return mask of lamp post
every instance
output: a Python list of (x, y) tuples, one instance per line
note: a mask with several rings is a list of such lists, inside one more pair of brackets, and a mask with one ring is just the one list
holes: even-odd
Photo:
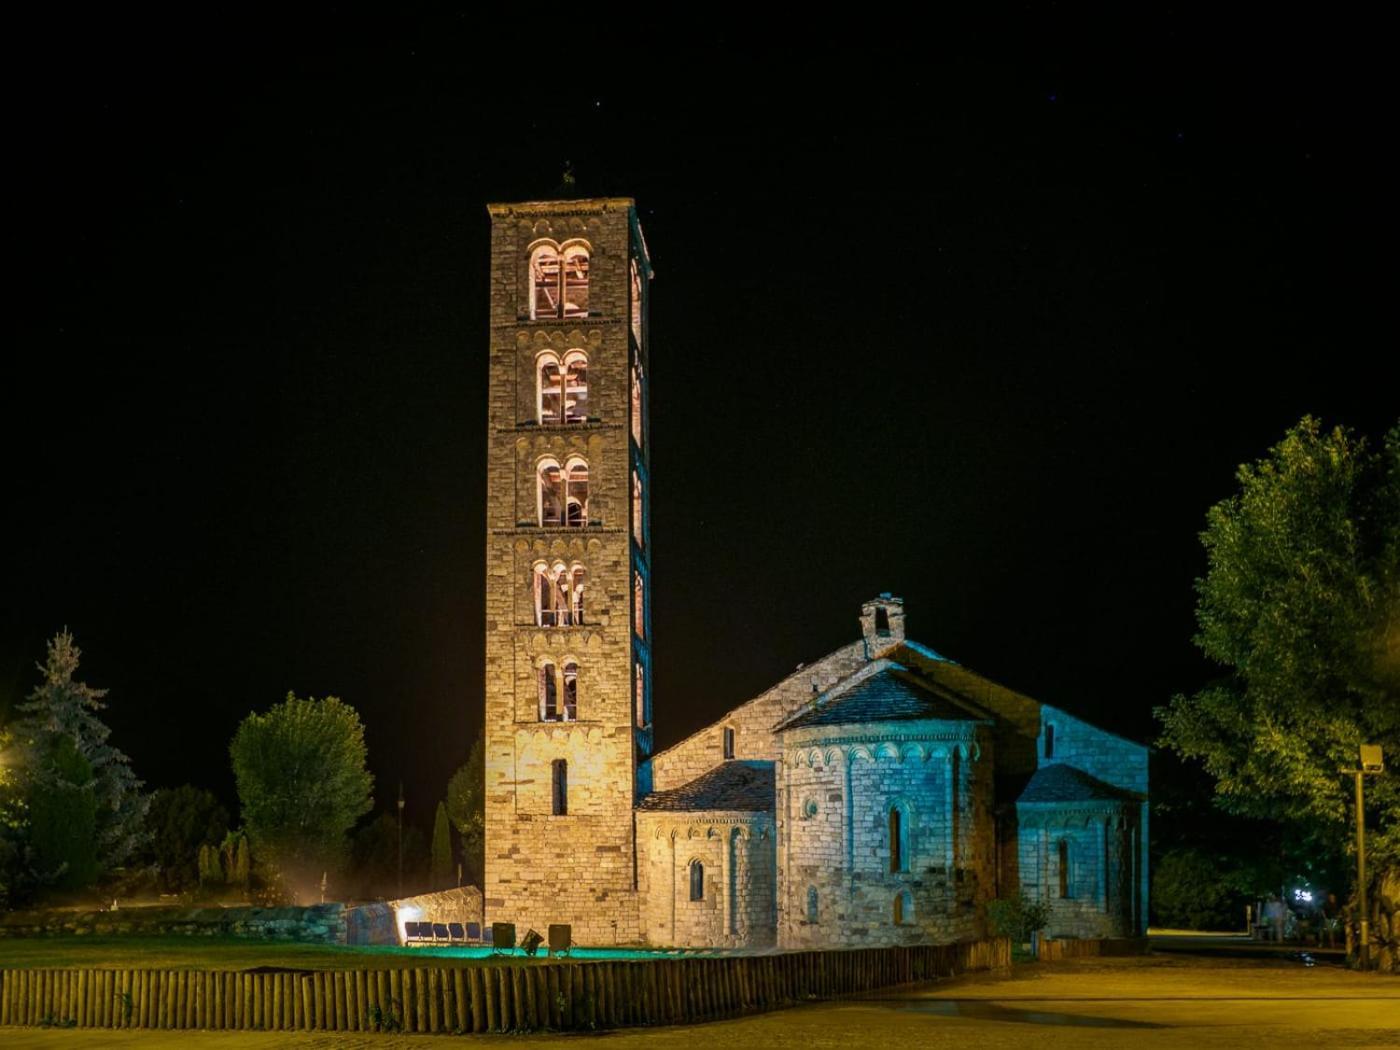
[(405, 804), (402, 781), (400, 781), (397, 804), (398, 823), (397, 832), (397, 895), (399, 899), (403, 899), (403, 816)]
[(1384, 773), (1382, 748), (1378, 745), (1361, 745), (1359, 751), (1359, 767), (1354, 770), (1342, 770), (1354, 776), (1355, 796), (1358, 876), (1359, 930), (1359, 957), (1362, 970), (1369, 969), (1370, 956), (1369, 947), (1369, 926), (1365, 858), (1365, 836), (1363, 776)]

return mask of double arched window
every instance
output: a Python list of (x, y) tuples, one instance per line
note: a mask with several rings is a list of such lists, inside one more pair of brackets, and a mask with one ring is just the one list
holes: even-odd
[(588, 408), (588, 363), (586, 354), (582, 350), (574, 349), (566, 352), (561, 358), (553, 352), (546, 352), (539, 355), (536, 366), (537, 390), (537, 421), (542, 425), (553, 425), (586, 421)]
[(578, 664), (570, 659), (562, 665), (562, 679), (556, 664), (549, 660), (538, 667), (539, 721), (575, 721), (577, 717), (578, 685)]
[(538, 487), (538, 520), (541, 527), (582, 527), (588, 524), (588, 464), (580, 457), (570, 457), (562, 467), (556, 459), (548, 458), (541, 461), (537, 469)]
[(537, 561), (533, 570), (535, 617), (537, 626), (580, 626), (584, 621), (584, 591), (586, 579), (586, 569), (578, 563), (567, 565), (563, 561), (552, 564)]
[(589, 311), (589, 249), (579, 242), (561, 247), (545, 242), (532, 251), (530, 259), (531, 287), (531, 318), (539, 320), (558, 318), (585, 317)]

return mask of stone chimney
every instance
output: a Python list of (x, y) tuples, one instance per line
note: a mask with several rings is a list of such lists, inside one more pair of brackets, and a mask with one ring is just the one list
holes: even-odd
[(863, 604), (861, 610), (861, 622), (867, 659), (874, 659), (905, 641), (905, 630), (903, 600), (888, 593), (882, 593), (878, 597)]

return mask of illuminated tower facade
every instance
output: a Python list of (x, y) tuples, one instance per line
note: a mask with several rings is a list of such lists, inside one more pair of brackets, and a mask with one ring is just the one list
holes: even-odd
[(571, 923), (580, 943), (627, 943), (639, 941), (634, 807), (641, 764), (651, 753), (649, 497), (647, 418), (647, 289), (652, 272), (632, 199), (610, 198), (492, 205), (486, 558), (485, 787), (485, 918), (543, 930), (548, 923)]

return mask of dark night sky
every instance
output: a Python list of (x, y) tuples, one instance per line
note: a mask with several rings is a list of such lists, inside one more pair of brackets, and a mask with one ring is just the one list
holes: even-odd
[(1138, 25), (1077, 24), (1060, 14), (1016, 19), (1016, 36), (939, 34), (919, 51), (888, 52), (854, 30), (838, 50), (707, 32), (692, 51), (655, 55), (642, 39), (594, 38), (571, 63), (564, 33), (538, 45), (459, 16), (415, 24), (45, 24), (17, 37), (7, 96), (12, 274), (3, 405), (6, 599), (0, 624), (0, 707), (31, 690), (44, 639), (66, 623), (84, 650), (83, 678), (109, 688), (115, 739), (152, 787), (194, 781), (233, 799), (226, 745), (242, 715), (296, 692), (340, 695), (363, 713), (382, 802), (401, 778), (422, 823), (481, 722), (487, 202), (547, 196), (571, 159), (583, 192), (635, 196), (657, 269), (652, 304), (655, 691), (659, 744), (666, 745), (855, 635), (859, 601), (885, 589), (906, 597), (911, 635), (985, 674), (1143, 740), (1153, 733), (1150, 708), (1209, 673), (1189, 643), (1204, 510), (1230, 492), (1235, 464), (1257, 456), (1306, 411), (1379, 435), (1400, 406), (1374, 355), (1393, 340), (1385, 66), (1310, 26), (1263, 32), (1165, 15)]

